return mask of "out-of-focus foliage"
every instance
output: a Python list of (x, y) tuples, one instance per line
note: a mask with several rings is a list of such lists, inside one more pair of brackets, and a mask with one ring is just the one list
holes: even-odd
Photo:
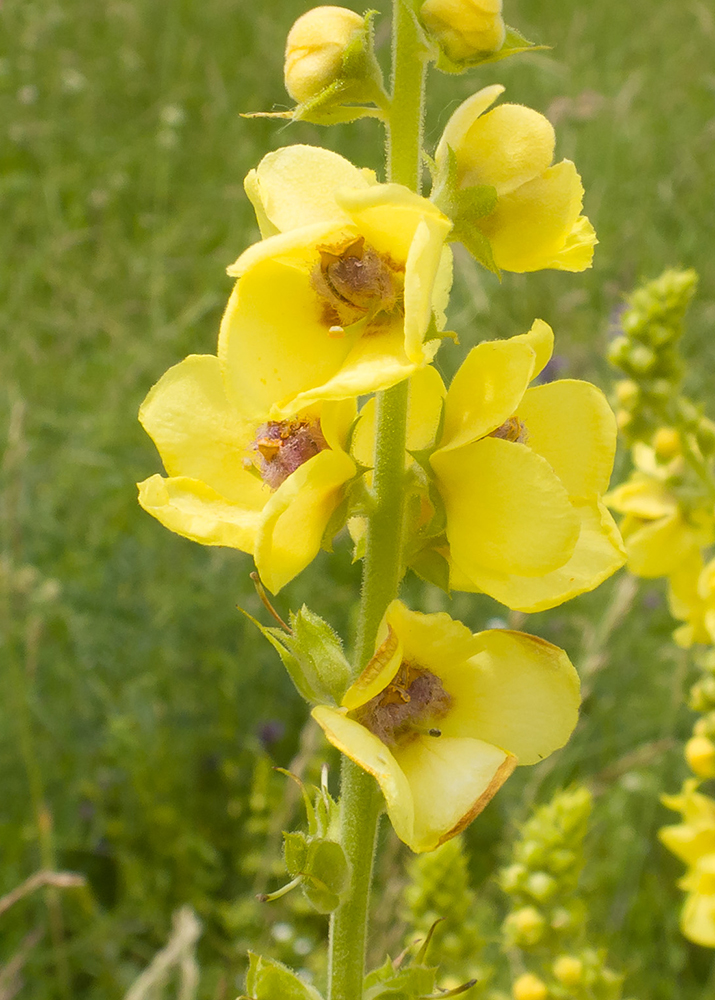
[[(139, 403), (162, 372), (189, 353), (214, 351), (218, 320), (231, 285), (223, 270), (256, 235), (241, 180), (267, 150), (291, 141), (322, 142), (363, 165), (381, 169), (382, 156), (377, 122), (329, 130), (239, 119), (238, 112), (289, 106), (280, 81), (285, 33), (308, 4), (298, 0), (161, 2), (149, 0), (5, 0), (0, 11), (0, 270), (0, 548), (0, 765), (0, 893), (9, 891), (44, 864), (85, 873), (93, 894), (64, 893), (51, 932), (46, 895), (29, 896), (0, 917), (0, 963), (8, 962), (35, 928), (44, 935), (26, 955), (24, 993), (34, 999), (118, 1000), (170, 935), (172, 911), (188, 903), (202, 920), (200, 1000), (234, 1000), (247, 942), (319, 977), (325, 919), (310, 912), (297, 892), (274, 904), (257, 904), (253, 895), (279, 886), (281, 831), (294, 807), (290, 783), (269, 767), (312, 758), (318, 735), (298, 737), (305, 711), (272, 651), (234, 609), (236, 602), (258, 615), (246, 557), (176, 539), (138, 509), (133, 483), (160, 469), (158, 459), (135, 418)], [(435, 142), (452, 109), (479, 86), (503, 81), (507, 100), (531, 104), (558, 125), (558, 156), (576, 159), (588, 193), (585, 207), (600, 236), (593, 270), (574, 279), (560, 274), (504, 275), (502, 285), (460, 253), (452, 325), (465, 332), (462, 344), (524, 332), (537, 314), (552, 324), (562, 345), (552, 370), (606, 382), (605, 347), (626, 290), (676, 263), (699, 270), (701, 281), (683, 348), (689, 363), (685, 391), (702, 399), (712, 377), (715, 282), (711, 261), (715, 213), (708, 174), (714, 145), (712, 60), (715, 20), (707, 4), (583, 3), (516, 0), (506, 14), (531, 39), (555, 46), (456, 78), (439, 77), (432, 90), (428, 134)], [(659, 583), (634, 587), (619, 577), (595, 593), (528, 620), (528, 629), (564, 646), (582, 671), (586, 696), (579, 728), (568, 748), (539, 768), (514, 778), (465, 837), (475, 891), (503, 857), (501, 841), (534, 803), (578, 776), (598, 789), (586, 882), (590, 919), (636, 996), (696, 1000), (708, 987), (712, 954), (684, 942), (677, 930), (679, 864), (658, 845), (654, 832), (667, 818), (657, 796), (684, 776), (678, 744), (688, 733), (686, 659), (668, 643), (672, 626)], [(308, 603), (348, 637), (357, 573), (345, 542), (332, 560), (322, 558), (281, 596), (281, 611)], [(457, 595), (449, 609), (475, 630), (507, 613), (489, 599)], [(409, 599), (426, 612), (448, 607), (447, 599), (411, 580)], [(383, 865), (395, 900), (401, 879), (397, 850), (389, 839)], [(439, 366), (450, 375), (459, 355), (445, 343)], [(384, 48), (386, 17), (376, 19), (376, 39)]]

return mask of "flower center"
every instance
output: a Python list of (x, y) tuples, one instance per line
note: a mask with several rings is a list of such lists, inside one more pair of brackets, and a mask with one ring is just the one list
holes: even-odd
[(266, 484), (275, 490), (294, 472), (309, 459), (328, 448), (318, 420), (297, 419), (282, 421), (269, 421), (259, 427), (251, 449), (252, 455), (247, 464), (256, 466)]
[(528, 440), (528, 432), (524, 423), (519, 420), (516, 416), (511, 416), (508, 420), (491, 432), (489, 436), (498, 438), (513, 442), (524, 443)]
[(363, 236), (335, 246), (319, 246), (320, 262), (312, 273), (313, 286), (328, 307), (328, 321), (341, 327), (349, 326), (368, 314), (372, 316), (379, 312), (392, 312), (398, 305), (402, 294), (403, 276), (399, 268), (388, 258), (366, 245)]
[(429, 671), (407, 661), (403, 661), (393, 681), (379, 694), (356, 711), (355, 716), (358, 722), (373, 733), (388, 746), (408, 743), (421, 734), (438, 736), (442, 733), (434, 724), (447, 714), (452, 702), (452, 697), (444, 688), (440, 679)]

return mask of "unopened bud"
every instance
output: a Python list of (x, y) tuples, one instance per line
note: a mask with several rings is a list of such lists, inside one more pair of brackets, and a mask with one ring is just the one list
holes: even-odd
[(546, 872), (535, 872), (528, 877), (526, 885), (526, 891), (534, 898), (540, 902), (544, 902), (551, 898), (558, 889), (558, 884), (554, 878)]
[(707, 779), (715, 777), (715, 744), (706, 736), (695, 735), (687, 742), (685, 748), (685, 758), (692, 771), (699, 777)]
[(547, 1000), (548, 996), (548, 990), (545, 983), (538, 977), (531, 973), (525, 973), (518, 977), (514, 983), (512, 989), (512, 993), (514, 1000)]
[(523, 907), (509, 915), (504, 923), (504, 931), (517, 947), (530, 947), (537, 944), (541, 940), (546, 924), (544, 917), (535, 907)]
[(615, 393), (618, 403), (626, 409), (633, 409), (640, 397), (640, 390), (638, 384), (631, 380), (620, 380), (615, 387)]
[(555, 978), (561, 983), (566, 986), (576, 986), (580, 984), (582, 980), (584, 971), (583, 962), (579, 958), (569, 955), (563, 955), (555, 960), (552, 969)]
[(502, 0), (426, 0), (420, 9), (420, 16), (429, 33), (433, 36), (448, 57), (457, 62), (467, 60), (481, 53), (493, 52), (501, 48), (505, 38), (505, 26), (501, 16)]
[(654, 448), (657, 458), (663, 461), (668, 461), (680, 453), (681, 448), (680, 435), (676, 429), (669, 427), (659, 427), (655, 434), (653, 442)]
[(309, 100), (319, 94), (339, 77), (346, 48), (355, 37), (364, 27), (364, 19), (353, 11), (337, 6), (321, 6), (306, 12), (295, 22), (288, 35), (285, 56), (285, 86), (291, 97), (299, 103)]

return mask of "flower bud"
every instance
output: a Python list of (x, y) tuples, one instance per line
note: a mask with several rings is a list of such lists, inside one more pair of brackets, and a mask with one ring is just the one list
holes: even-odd
[(562, 955), (555, 960), (552, 970), (555, 978), (565, 986), (576, 986), (580, 984), (582, 980), (584, 971), (583, 962), (579, 958), (569, 955)]
[(668, 461), (680, 453), (680, 436), (676, 429), (669, 427), (661, 427), (656, 431), (653, 442), (655, 453), (658, 459), (662, 461)]
[(633, 409), (638, 401), (640, 396), (640, 389), (637, 383), (631, 380), (622, 380), (616, 383), (615, 390), (616, 399), (622, 406), (628, 409)]
[(553, 897), (558, 888), (558, 884), (554, 878), (546, 872), (536, 872), (529, 876), (526, 885), (526, 891), (539, 902), (544, 902)]
[(340, 75), (345, 50), (357, 33), (363, 30), (365, 20), (353, 11), (337, 6), (321, 6), (305, 12), (293, 25), (288, 35), (285, 56), (285, 86), (290, 96), (298, 103), (310, 100), (334, 82)]
[(698, 777), (706, 779), (715, 777), (715, 744), (706, 736), (696, 735), (687, 742), (685, 748), (685, 758), (690, 768)]
[(511, 913), (504, 922), (504, 931), (507, 936), (516, 946), (521, 948), (534, 946), (541, 940), (546, 925), (546, 921), (540, 912), (534, 907), (524, 907)]
[(505, 26), (501, 16), (502, 0), (426, 0), (420, 10), (420, 16), (426, 28), (439, 44), (449, 59), (460, 62), (483, 53), (493, 52), (501, 48), (505, 38)]
[(514, 1000), (547, 1000), (548, 994), (548, 990), (544, 982), (538, 977), (531, 973), (526, 973), (519, 976), (512, 986), (512, 993)]

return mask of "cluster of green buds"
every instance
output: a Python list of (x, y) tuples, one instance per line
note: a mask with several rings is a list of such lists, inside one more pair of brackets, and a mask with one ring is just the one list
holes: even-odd
[(500, 884), (510, 898), (512, 908), (503, 925), (504, 946), (519, 955), (522, 972), (513, 980), (512, 1000), (620, 1000), (623, 976), (606, 966), (604, 951), (589, 946), (587, 938), (586, 906), (578, 891), (579, 878), (584, 862), (583, 844), (592, 807), (592, 798), (587, 789), (579, 787), (557, 793), (551, 802), (539, 808), (523, 826), (513, 852), (513, 862), (500, 872)]
[(416, 936), (425, 936), (438, 921), (435, 933), (440, 951), (440, 965), (443, 975), (443, 986), (450, 988), (474, 977), (482, 989), (490, 981), (493, 972), (482, 959), (484, 939), (478, 907), (478, 898), (470, 882), (467, 857), (462, 836), (458, 836), (445, 843), (433, 852), (416, 856), (411, 862), (408, 870), (409, 882), (403, 894), (403, 917), (409, 928), (405, 943), (410, 944)]
[(697, 286), (698, 276), (694, 270), (667, 270), (658, 278), (638, 288), (628, 299), (628, 304), (620, 318), (622, 334), (613, 341), (608, 352), (609, 361), (628, 377), (615, 385), (619, 427), (629, 442), (652, 440), (660, 459), (666, 462), (680, 452), (680, 438), (683, 434), (692, 435), (703, 456), (715, 453), (715, 427), (692, 402), (680, 394), (685, 364), (679, 354), (679, 342), (684, 332), (684, 318)]

